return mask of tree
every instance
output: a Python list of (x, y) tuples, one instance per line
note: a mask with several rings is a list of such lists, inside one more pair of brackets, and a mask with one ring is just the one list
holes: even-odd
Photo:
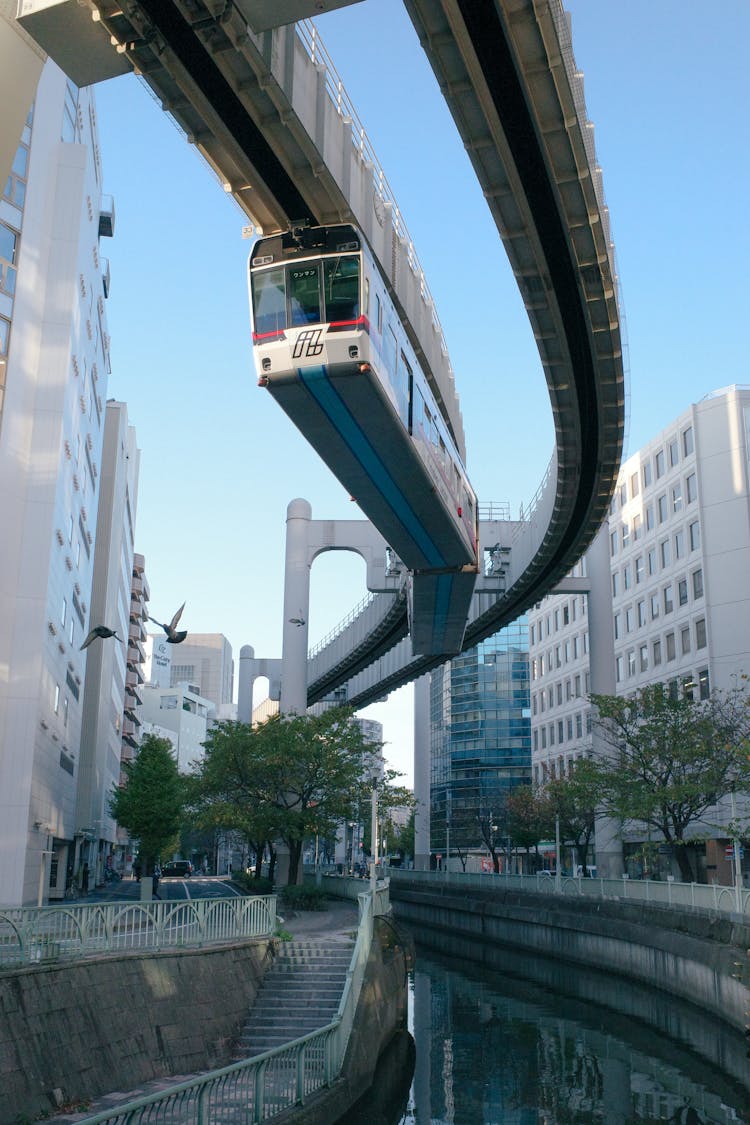
[(550, 811), (549, 803), (540, 791), (533, 789), (529, 784), (517, 787), (509, 793), (506, 804), (508, 834), (516, 848), (525, 848), (528, 854), (532, 847), (536, 849), (540, 841), (548, 838), (554, 830), (554, 818)]
[(140, 850), (146, 874), (176, 846), (183, 817), (186, 795), (184, 783), (179, 774), (171, 742), (153, 735), (146, 735), (140, 745), (137, 756), (131, 761), (122, 763), (126, 782), (120, 787), (114, 787), (109, 802), (110, 813), (118, 823), (140, 842)]
[(559, 820), (561, 841), (573, 845), (584, 876), (588, 874), (587, 867), (588, 851), (595, 832), (595, 824), (600, 806), (604, 771), (601, 764), (585, 756), (572, 763), (566, 776), (550, 779), (543, 785), (542, 794), (545, 807), (544, 812), (547, 826), (554, 832), (556, 820)]
[(716, 693), (707, 701), (694, 700), (688, 695), (675, 697), (660, 683), (639, 690), (632, 699), (609, 696), (591, 696), (598, 713), (597, 726), (612, 752), (603, 772), (603, 796), (610, 812), (624, 821), (639, 822), (655, 830), (674, 848), (683, 881), (694, 880), (686, 845), (686, 833), (723, 797), (750, 781), (747, 732), (748, 708), (743, 688), (727, 693)]
[(401, 857), (402, 863), (409, 859), (414, 859), (415, 849), (415, 809), (412, 807), (407, 823), (396, 830), (394, 835), (393, 844), (394, 851), (398, 852)]
[(289, 849), (289, 884), (296, 883), (304, 838), (317, 835), (323, 839), (334, 834), (340, 822), (352, 816), (360, 788), (363, 755), (373, 752), (373, 744), (366, 741), (349, 708), (332, 708), (317, 716), (304, 715), (276, 716), (257, 726), (225, 721), (212, 730), (205, 744), (205, 758), (196, 768), (202, 818), (213, 816), (217, 822), (245, 831), (249, 838), (281, 838)]
[[(377, 810), (379, 829), (379, 852), (382, 859), (383, 850), (382, 843), (384, 839), (393, 839), (398, 832), (394, 827), (391, 816), (394, 810), (403, 808), (414, 809), (416, 803), (412, 791), (405, 787), (395, 784), (396, 780), (403, 775), (389, 768), (378, 781), (377, 792)], [(366, 810), (371, 809), (372, 791), (372, 779), (363, 781), (358, 800), (360, 818), (363, 823), (363, 853), (372, 854), (371, 827), (371, 817)]]

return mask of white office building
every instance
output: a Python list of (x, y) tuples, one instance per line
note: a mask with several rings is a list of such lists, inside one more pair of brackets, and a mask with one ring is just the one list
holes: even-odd
[(0, 524), (3, 528), (0, 567), (0, 903), (31, 904), (44, 900), (49, 886), (62, 887), (75, 839), (86, 653), (79, 650), (91, 622), (92, 583), (109, 354), (105, 307), (108, 279), (101, 237), (113, 233), (113, 204), (103, 195), (93, 96), (88, 90), (77, 90), (52, 62), (45, 64), (0, 203)]
[(135, 733), (135, 718), (124, 716), (127, 665), (142, 661), (144, 655), (139, 637), (140, 623), (131, 629), (131, 591), (133, 580), (135, 523), (140, 452), (137, 447), (135, 429), (129, 425), (126, 404), (109, 400), (106, 405), (105, 430), (100, 481), (93, 582), (89, 619), (91, 624), (103, 624), (115, 630), (117, 637), (95, 641), (82, 653), (86, 660), (84, 680), (83, 716), (78, 773), (76, 821), (76, 841), (80, 841), (74, 867), (87, 860), (92, 886), (102, 882), (106, 865), (117, 842), (117, 827), (109, 812), (109, 800), (113, 787), (119, 784), (124, 727), (127, 723), (131, 740)]
[(203, 746), (216, 714), (216, 708), (212, 701), (201, 696), (196, 685), (181, 683), (168, 688), (150, 684), (144, 686), (141, 714), (142, 723), (141, 734), (154, 734), (160, 737), (168, 737), (173, 745), (178, 766), (181, 773), (188, 773), (192, 763), (202, 758), (204, 754)]
[(201, 696), (212, 701), (219, 713), (221, 709), (227, 718), (232, 717), (227, 710), (232, 707), (233, 697), (234, 665), (231, 644), (223, 634), (205, 634), (189, 633), (184, 641), (172, 647), (169, 686), (187, 682), (196, 686)]
[[(593, 561), (591, 552), (582, 560), (589, 592), (585, 597), (560, 594), (543, 600), (529, 615), (532, 689), (532, 763), (535, 782), (566, 771), (571, 760), (593, 748), (587, 691), (627, 695), (659, 681), (673, 694), (707, 698), (712, 689), (731, 690), (750, 669), (750, 386), (732, 386), (712, 393), (686, 411), (623, 464), (607, 522), (597, 542), (607, 540), (609, 561), (603, 566), (601, 549)], [(729, 882), (729, 864), (724, 855), (725, 842), (714, 829), (704, 828), (710, 838), (699, 857), (699, 876)], [(609, 633), (612, 642), (592, 652), (596, 618), (598, 636)], [(726, 820), (726, 810), (719, 810), (715, 822)]]

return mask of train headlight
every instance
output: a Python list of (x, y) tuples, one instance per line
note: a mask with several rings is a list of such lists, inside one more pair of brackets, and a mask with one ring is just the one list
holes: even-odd
[(348, 351), (350, 359), (356, 359), (359, 355), (359, 351), (358, 346), (354, 345), (350, 345)]
[(268, 357), (263, 357), (261, 365), (263, 372), (268, 372), (271, 368), (271, 359)]

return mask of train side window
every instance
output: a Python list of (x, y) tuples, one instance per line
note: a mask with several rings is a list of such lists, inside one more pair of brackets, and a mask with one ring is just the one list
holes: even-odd
[(288, 267), (287, 274), (287, 281), (290, 316), (290, 324), (294, 327), (308, 324), (321, 323), (321, 308), (319, 270), (318, 264), (309, 264), (304, 266), (294, 267)]
[(383, 318), (383, 311), (380, 296), (376, 293), (376, 323), (378, 332), (382, 334)]
[(282, 332), (286, 326), (286, 299), (283, 267), (256, 273), (252, 277), (253, 310), (254, 314), (254, 329), (257, 336)]
[(354, 320), (360, 316), (359, 289), (359, 258), (353, 256), (324, 259), (324, 286), (326, 313), (325, 321), (330, 322)]
[(392, 379), (395, 373), (397, 358), (397, 341), (394, 333), (389, 325), (386, 330), (383, 342), (384, 351), (385, 367), (389, 377)]

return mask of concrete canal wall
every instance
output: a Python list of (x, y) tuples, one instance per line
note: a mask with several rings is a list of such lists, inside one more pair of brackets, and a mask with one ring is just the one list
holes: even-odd
[(84, 1101), (115, 1090), (133, 1091), (142, 1083), (166, 1076), (217, 1068), (230, 1062), (232, 1047), (271, 962), (268, 938), (207, 949), (107, 956), (0, 972), (0, 1123), (32, 1121), (61, 1103)]
[(396, 918), (428, 944), (440, 949), (440, 941), (432, 942), (426, 934), (444, 934), (461, 941), (462, 956), (472, 956), (480, 964), (489, 962), (484, 951), (507, 948), (575, 967), (596, 969), (658, 989), (695, 1005), (738, 1030), (750, 1026), (750, 924), (732, 915), (714, 916), (627, 902), (495, 889), (487, 890), (411, 882), (402, 877), (391, 883), (391, 901)]

